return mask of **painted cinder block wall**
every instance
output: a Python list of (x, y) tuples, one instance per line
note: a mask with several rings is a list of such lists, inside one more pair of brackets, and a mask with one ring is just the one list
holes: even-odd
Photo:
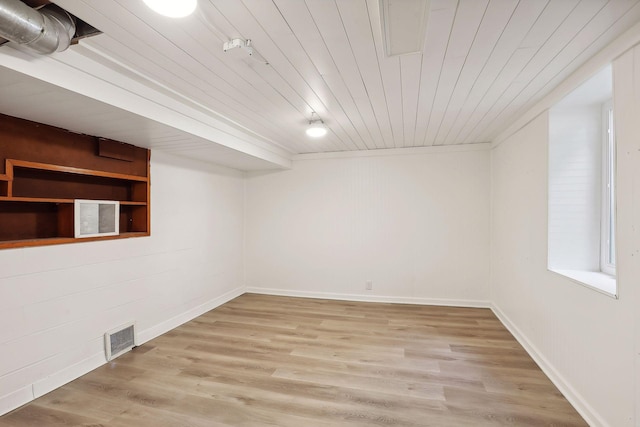
[(103, 334), (108, 330), (135, 320), (140, 342), (145, 342), (238, 295), (243, 292), (243, 255), (242, 251), (244, 196), (243, 174), (237, 171), (205, 164), (153, 151), (151, 163), (152, 189), (152, 237), (6, 250), (0, 252), (0, 391), (0, 413), (4, 413), (41, 395), (105, 363)]

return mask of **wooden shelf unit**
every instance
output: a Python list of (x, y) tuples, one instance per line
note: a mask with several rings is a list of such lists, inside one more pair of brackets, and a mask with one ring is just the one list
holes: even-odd
[(0, 174), (0, 197), (5, 196), (7, 196), (8, 192), (9, 180), (8, 176), (5, 174)]
[(97, 237), (77, 239), (72, 237), (54, 237), (48, 238), (28, 239), (9, 241), (4, 241), (0, 243), (0, 249), (30, 247), (54, 245), (104, 240), (112, 240), (139, 237), (144, 237), (150, 235), (146, 232), (129, 232), (127, 233), (122, 233), (116, 236)]
[[(150, 150), (117, 141), (70, 132), (66, 130), (18, 118), (0, 114), (0, 249), (139, 237), (150, 235)], [(120, 202), (119, 235), (74, 239), (75, 199), (115, 201)]]
[[(73, 204), (75, 199), (44, 198), (24, 197), (10, 197), (0, 196), (0, 201), (26, 202), (41, 203), (45, 202), (50, 203), (54, 203), (63, 204), (67, 203), (69, 204)], [(131, 206), (145, 206), (148, 204), (145, 202), (129, 201), (120, 201), (120, 205)]]
[(71, 199), (118, 200), (128, 202), (147, 202), (147, 178), (138, 176), (107, 172), (10, 159), (6, 159), (5, 169), (8, 180), (7, 196), (42, 199), (48, 198)]
[[(106, 239), (144, 236), (149, 234), (149, 211), (148, 207), (149, 179), (145, 177), (13, 159), (5, 159), (5, 172), (0, 181), (6, 184), (0, 196), (0, 221), (4, 224), (0, 228), (0, 248), (46, 245)], [(115, 200), (120, 201), (120, 236), (74, 239), (74, 199)]]

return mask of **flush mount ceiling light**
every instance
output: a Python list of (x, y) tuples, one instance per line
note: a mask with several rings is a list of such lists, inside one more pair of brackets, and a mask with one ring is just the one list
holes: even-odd
[(190, 15), (195, 9), (197, 5), (197, 0), (143, 0), (148, 7), (161, 15), (173, 18), (181, 18)]
[(309, 125), (306, 130), (306, 134), (310, 137), (317, 138), (322, 137), (326, 135), (328, 131), (322, 120), (318, 118), (316, 113), (312, 111), (311, 120), (309, 121)]
[(379, 5), (385, 52), (387, 56), (394, 56), (422, 52), (424, 47), (426, 29), (429, 13), (429, 0), (379, 0)]

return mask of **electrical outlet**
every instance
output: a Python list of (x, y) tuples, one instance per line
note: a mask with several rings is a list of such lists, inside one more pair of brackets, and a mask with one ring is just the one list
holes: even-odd
[(372, 282), (373, 281), (369, 280), (365, 282), (365, 289), (368, 290), (372, 290), (373, 286)]

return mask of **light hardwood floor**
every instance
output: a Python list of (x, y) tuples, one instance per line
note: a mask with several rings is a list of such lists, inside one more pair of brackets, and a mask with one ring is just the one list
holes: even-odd
[(291, 427), (338, 426), (580, 426), (587, 425), (489, 309), (479, 309), (335, 301), (246, 294), (162, 336), (143, 345), (88, 374), (0, 418), (0, 426), (274, 426)]

